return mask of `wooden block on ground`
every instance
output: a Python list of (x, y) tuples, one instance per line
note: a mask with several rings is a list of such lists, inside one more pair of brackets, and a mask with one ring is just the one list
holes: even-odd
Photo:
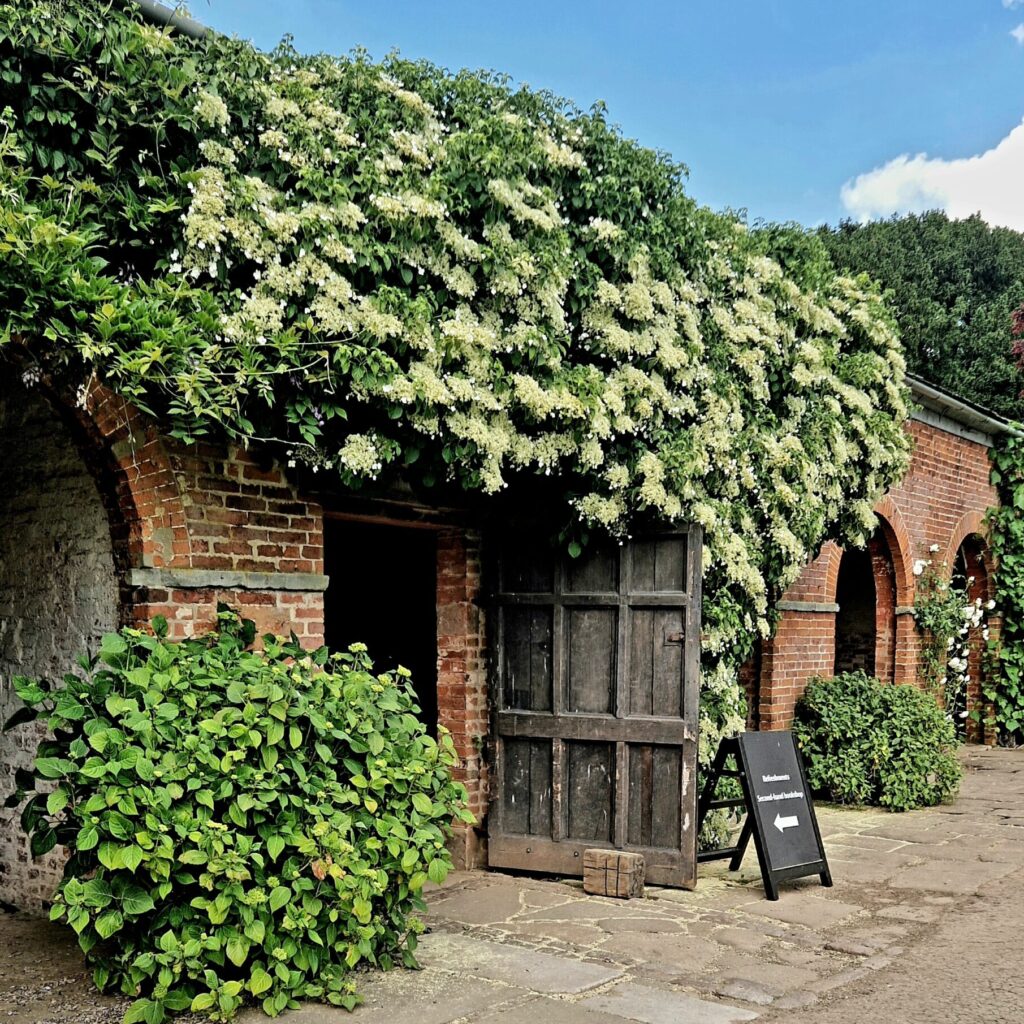
[(644, 892), (645, 864), (643, 856), (637, 853), (605, 849), (586, 849), (583, 858), (583, 890), (591, 894), (628, 899), (642, 896)]

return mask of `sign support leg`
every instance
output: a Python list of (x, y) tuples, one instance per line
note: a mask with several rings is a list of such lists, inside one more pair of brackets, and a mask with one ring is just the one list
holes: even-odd
[(729, 865), (729, 871), (738, 871), (742, 863), (752, 832), (752, 816), (749, 812), (745, 818), (740, 837)]

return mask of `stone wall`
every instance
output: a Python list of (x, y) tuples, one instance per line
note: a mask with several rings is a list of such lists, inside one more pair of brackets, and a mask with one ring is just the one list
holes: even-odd
[[(0, 436), (3, 440), (0, 497), (0, 718), (5, 720), (20, 704), (10, 683), (13, 675), (59, 678), (73, 667), (76, 656), (88, 648), (95, 650), (100, 636), (118, 625), (118, 587), (108, 517), (98, 489), (69, 431), (42, 396), (9, 382), (0, 391)], [(59, 878), (63, 857), (57, 850), (36, 864), (30, 860), (27, 841), (18, 824), (18, 810), (0, 810), (0, 894), (10, 902), (39, 905), (48, 900)], [(24, 726), (0, 736), (0, 798), (14, 791), (14, 770), (29, 767), (41, 730)]]

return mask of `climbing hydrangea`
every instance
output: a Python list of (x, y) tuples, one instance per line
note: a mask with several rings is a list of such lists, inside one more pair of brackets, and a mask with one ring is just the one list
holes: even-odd
[[(386, 478), (486, 495), (528, 491), (531, 477), (557, 484), (569, 537), (699, 522), (706, 529), (705, 642), (708, 666), (737, 663), (770, 627), (773, 601), (827, 536), (853, 542), (871, 532), (873, 502), (906, 467), (904, 364), (890, 315), (871, 281), (838, 277), (813, 239), (798, 229), (755, 229), (698, 207), (683, 191), (684, 168), (622, 137), (599, 105), (587, 113), (494, 75), (445, 72), (427, 63), (301, 55), (285, 46), (270, 55), (217, 35), (197, 44), (141, 26), (134, 12), (87, 0), (74, 10), (33, 0), (0, 12), (0, 103), (12, 106), (0, 185), (19, 198), (25, 238), (43, 222), (84, 237), (78, 279), (39, 289), (45, 242), (17, 257), (0, 253), (0, 290), (13, 335), (49, 373), (93, 373), (189, 439), (215, 430), (278, 444), (290, 465), (337, 475), (349, 488)], [(27, 94), (24, 78), (45, 73), (75, 85)]]

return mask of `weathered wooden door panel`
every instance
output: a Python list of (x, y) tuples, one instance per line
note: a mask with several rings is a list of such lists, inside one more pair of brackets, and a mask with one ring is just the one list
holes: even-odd
[(650, 882), (691, 887), (696, 881), (696, 756), (700, 610), (700, 531), (693, 527), (685, 532), (592, 549), (582, 559), (559, 558), (534, 539), (505, 536), (494, 596), (496, 701), (494, 715), (496, 797), (490, 815), (489, 856), (492, 866), (581, 875), (583, 850), (594, 845), (643, 851)]

